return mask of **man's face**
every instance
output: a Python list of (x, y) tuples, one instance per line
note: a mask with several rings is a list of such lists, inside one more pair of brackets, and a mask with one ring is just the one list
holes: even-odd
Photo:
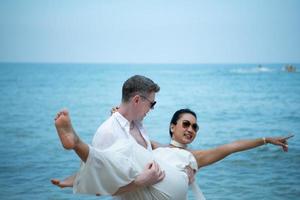
[(140, 95), (140, 99), (138, 109), (138, 120), (142, 121), (144, 117), (145, 117), (150, 110), (150, 109), (154, 109), (154, 106), (156, 102), (155, 101), (155, 92), (153, 92), (151, 93), (146, 96)]

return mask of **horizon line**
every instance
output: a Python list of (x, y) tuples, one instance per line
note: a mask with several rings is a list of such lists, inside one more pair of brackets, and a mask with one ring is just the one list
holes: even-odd
[(52, 62), (28, 61), (0, 61), (0, 64), (76, 64), (81, 65), (79, 64), (104, 65), (201, 65), (210, 64), (214, 65), (221, 64), (249, 64), (254, 65), (273, 64), (281, 64), (285, 65), (290, 64), (300, 64), (300, 61), (296, 62), (188, 62), (184, 63), (176, 62), (56, 62)]

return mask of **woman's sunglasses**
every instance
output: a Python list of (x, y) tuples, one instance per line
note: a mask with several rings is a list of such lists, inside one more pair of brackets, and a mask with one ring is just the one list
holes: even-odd
[(199, 129), (199, 127), (197, 123), (191, 124), (191, 122), (187, 120), (183, 120), (182, 122), (182, 126), (184, 129), (188, 129), (191, 125), (192, 127), (192, 128), (196, 133)]

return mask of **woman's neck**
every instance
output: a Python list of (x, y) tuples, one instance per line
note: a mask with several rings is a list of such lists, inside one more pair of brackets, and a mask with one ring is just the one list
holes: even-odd
[(172, 139), (171, 138), (170, 145), (174, 147), (186, 149), (187, 147), (187, 145), (185, 144), (183, 144)]

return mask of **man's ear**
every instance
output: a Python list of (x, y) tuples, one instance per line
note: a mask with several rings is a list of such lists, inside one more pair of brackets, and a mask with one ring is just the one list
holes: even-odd
[(132, 97), (132, 101), (135, 103), (138, 103), (140, 100), (140, 96), (138, 95), (134, 95), (136, 96)]

